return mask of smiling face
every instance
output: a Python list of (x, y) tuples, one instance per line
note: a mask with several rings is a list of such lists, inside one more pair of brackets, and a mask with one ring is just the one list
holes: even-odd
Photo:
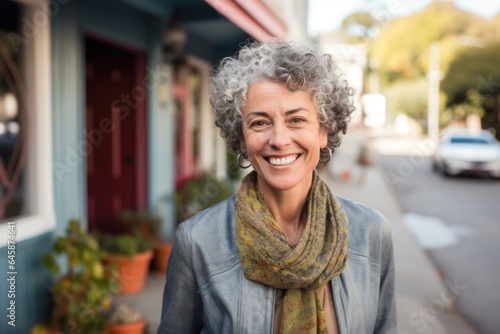
[(318, 163), (320, 155), (320, 149), (327, 146), (327, 134), (321, 129), (318, 117), (317, 107), (310, 93), (305, 91), (293, 92), (287, 89), (286, 84), (267, 81), (253, 83), (248, 92), (246, 105), (242, 107), (243, 121), (243, 138), (241, 142), (241, 151), (246, 152), (251, 163), (258, 176), (258, 186), (260, 191), (269, 193), (294, 189), (307, 195), (311, 185), (313, 171)]

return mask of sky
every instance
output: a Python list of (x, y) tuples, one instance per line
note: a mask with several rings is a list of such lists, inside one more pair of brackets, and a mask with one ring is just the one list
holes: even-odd
[[(320, 32), (327, 32), (335, 29), (339, 27), (343, 18), (354, 12), (370, 10), (375, 14), (386, 19), (391, 16), (395, 17), (408, 15), (413, 12), (418, 11), (426, 7), (433, 0), (335, 0), (309, 0), (308, 21), (308, 31), (311, 36), (315, 36)], [(500, 1), (496, 0), (454, 0), (458, 7), (475, 13), (486, 18), (491, 17), (500, 12)]]

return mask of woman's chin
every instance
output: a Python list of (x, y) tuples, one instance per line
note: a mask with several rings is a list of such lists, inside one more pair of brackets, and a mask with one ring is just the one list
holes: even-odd
[[(301, 177), (296, 173), (289, 173), (280, 175), (280, 174), (273, 173), (273, 175), (259, 175), (259, 184), (272, 191), (287, 191), (295, 188), (303, 183), (306, 188), (309, 189), (312, 177), (312, 171), (311, 174), (311, 178)], [(308, 181), (307, 185), (304, 183)]]

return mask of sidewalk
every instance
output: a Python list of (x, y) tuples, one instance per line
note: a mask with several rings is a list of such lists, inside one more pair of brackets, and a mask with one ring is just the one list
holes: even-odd
[[(359, 150), (367, 141), (362, 132), (354, 131), (344, 138), (340, 149), (336, 151), (332, 160), (320, 173), (323, 179), (328, 182), (333, 192), (348, 198), (371, 206), (379, 211), (386, 217), (391, 229), (394, 243), (396, 274), (396, 294), (398, 314), (398, 334), (476, 334), (459, 315), (454, 312), (453, 305), (453, 282), (445, 281), (441, 278), (425, 252), (419, 248), (415, 241), (403, 223), (400, 207), (396, 197), (385, 181), (383, 172), (376, 161), (377, 157), (372, 155), (375, 164), (363, 169), (357, 163)], [(144, 315), (148, 324), (147, 333), (155, 334), (160, 321), (160, 314), (165, 277), (162, 273), (150, 272), (145, 290), (140, 293), (128, 296), (114, 296), (114, 303), (124, 302), (140, 310)]]
[[(459, 315), (454, 312), (452, 301), (455, 299), (453, 282), (442, 279), (427, 255), (417, 244), (403, 223), (400, 207), (396, 197), (386, 182), (381, 168), (377, 163), (377, 159), (362, 131), (357, 130), (344, 137), (341, 147), (336, 151), (332, 160), (321, 172), (323, 179), (328, 182), (333, 192), (348, 198), (371, 206), (379, 211), (386, 217), (392, 232), (395, 256), (396, 276), (396, 294), (398, 314), (398, 334), (424, 333), (435, 334), (447, 333), (460, 334), (470, 334), (475, 333)], [(370, 155), (374, 163), (370, 166), (363, 168), (357, 164), (359, 152), (363, 145), (368, 145)]]

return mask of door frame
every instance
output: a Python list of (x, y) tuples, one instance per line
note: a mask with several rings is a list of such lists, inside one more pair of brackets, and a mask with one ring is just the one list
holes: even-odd
[[(144, 50), (126, 45), (106, 37), (90, 32), (83, 33), (83, 46), (86, 39), (92, 40), (126, 52), (132, 53), (135, 57), (135, 66), (134, 71), (135, 83), (130, 95), (133, 97), (139, 94), (139, 90), (144, 98), (135, 98), (133, 102), (137, 103), (136, 114), (136, 144), (135, 148), (136, 160), (136, 205), (138, 210), (148, 210), (148, 164), (147, 115), (147, 102), (149, 95), (149, 91), (147, 85), (146, 67), (147, 55)], [(85, 130), (87, 130), (87, 122), (85, 122)], [(85, 100), (86, 92), (84, 92), (84, 102)], [(88, 193), (86, 189), (87, 197), (88, 200)], [(82, 54), (85, 55), (85, 49)], [(87, 178), (87, 172), (84, 177)], [(85, 57), (83, 63), (85, 65)], [(86, 114), (86, 107), (84, 109)]]

